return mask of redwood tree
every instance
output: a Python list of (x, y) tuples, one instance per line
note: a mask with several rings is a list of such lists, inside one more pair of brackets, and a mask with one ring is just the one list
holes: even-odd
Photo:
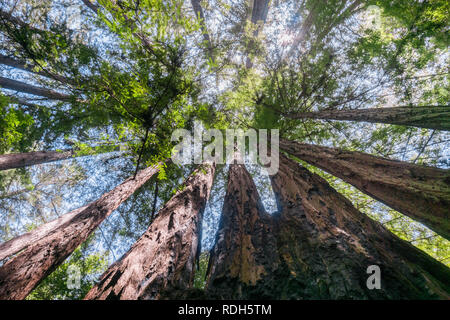
[[(277, 199), (278, 211), (274, 216), (280, 262), (278, 271), (272, 275), (277, 278), (273, 297), (285, 299), (399, 299), (450, 298), (450, 269), (411, 245), (395, 236), (379, 223), (374, 221), (359, 211), (342, 195), (336, 191), (322, 178), (284, 156), (280, 156), (280, 168), (277, 174), (271, 177), (272, 186)], [(380, 267), (381, 288), (370, 290), (367, 285), (367, 280), (370, 275), (366, 271), (371, 264)]]
[(450, 130), (450, 106), (404, 106), (400, 107), (378, 108), (345, 110), (324, 110), (317, 112), (291, 113), (285, 115), (293, 119), (314, 119), (337, 120), (360, 121), (376, 123), (382, 123), (411, 126), (425, 128), (443, 130)]
[(88, 237), (100, 224), (105, 219), (123, 202), (155, 174), (159, 171), (159, 166), (152, 166), (140, 171), (136, 176), (128, 179), (114, 189), (88, 205), (69, 220), (55, 228), (49, 228), (49, 232), (38, 240), (27, 246), (26, 249), (0, 267), (0, 299), (24, 299), (39, 283), (43, 279), (48, 275), (68, 257), (79, 245), (85, 241)]
[(445, 238), (450, 239), (450, 216), (448, 208), (450, 207), (450, 174), (449, 170), (417, 165), (409, 163), (382, 158), (363, 153), (321, 146), (299, 143), (292, 141), (283, 140), (279, 142), (281, 149), (296, 157), (324, 170), (337, 177), (349, 183), (363, 192), (413, 219), (422, 223)]
[(184, 184), (159, 212), (157, 216), (148, 229), (123, 257), (109, 268), (102, 276), (100, 282), (90, 290), (85, 299), (160, 299), (190, 288), (193, 283), (196, 261), (200, 252), (200, 232), (203, 213), (206, 202), (209, 196), (215, 173), (215, 165), (209, 164), (204, 164), (191, 174)]
[(18, 153), (6, 154), (0, 155), (0, 170), (5, 170), (30, 166), (45, 163), (68, 159), (74, 156), (75, 152), (71, 149), (68, 149), (60, 151), (39, 151), (22, 153)]
[(272, 230), (271, 216), (265, 211), (252, 178), (243, 165), (237, 164), (231, 164), (229, 170), (228, 183), (216, 242), (210, 256), (206, 293), (208, 297), (219, 299), (260, 299), (273, 297), (272, 289), (276, 286), (276, 280), (271, 274), (277, 265), (276, 243)]

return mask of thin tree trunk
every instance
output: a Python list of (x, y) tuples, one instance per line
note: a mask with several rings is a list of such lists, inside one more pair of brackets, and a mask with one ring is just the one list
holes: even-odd
[(215, 171), (215, 166), (210, 164), (204, 164), (191, 174), (183, 186), (167, 203), (159, 212), (155, 220), (141, 237), (121, 259), (110, 267), (102, 276), (100, 282), (90, 290), (85, 299), (122, 299), (126, 300), (135, 299), (162, 299), (178, 294), (191, 288), (193, 283), (196, 260), (200, 243), (199, 235), (204, 208), (210, 193)]
[(21, 153), (6, 154), (0, 155), (0, 171), (5, 170), (30, 166), (45, 163), (57, 161), (67, 159), (74, 157), (75, 153), (73, 149), (68, 149), (61, 151), (40, 151)]
[(48, 89), (31, 85), (18, 81), (2, 77), (0, 77), (0, 87), (7, 89), (14, 90), (20, 92), (48, 98), (53, 100), (68, 101), (72, 100), (72, 96), (64, 94)]
[[(277, 286), (273, 288), (277, 298), (286, 299), (428, 299), (433, 298), (450, 299), (450, 269), (413, 246), (397, 237), (381, 225), (360, 212), (343, 196), (332, 188), (324, 179), (302, 167), (297, 163), (281, 155), (279, 171), (271, 179), (279, 210), (275, 215), (277, 239), (280, 258), (279, 269), (274, 274)], [(369, 289), (367, 285), (367, 268), (373, 264), (380, 268), (381, 289)]]
[(276, 244), (272, 230), (271, 216), (265, 211), (252, 178), (243, 165), (233, 164), (230, 165), (227, 189), (225, 197), (219, 229), (214, 247), (211, 253), (207, 274), (206, 295), (211, 298), (218, 299), (261, 299), (272, 297), (271, 291), (276, 285), (271, 274), (277, 263), (277, 257)]
[(205, 22), (205, 19), (203, 9), (201, 6), (201, 1), (199, 0), (191, 0), (191, 4), (196, 16), (196, 18), (201, 20), (200, 23), (204, 41), (207, 43), (208, 52), (208, 56), (214, 61), (213, 49), (210, 36), (207, 29)]
[(23, 70), (29, 72), (33, 73), (50, 78), (54, 79), (63, 83), (70, 83), (71, 81), (65, 77), (50, 72), (44, 71), (35, 71), (33, 67), (28, 65), (23, 61), (17, 60), (4, 55), (0, 55), (0, 64), (6, 65), (15, 68)]
[[(257, 37), (262, 28), (263, 25), (266, 21), (269, 8), (269, 0), (251, 0), (253, 1), (252, 6), (252, 10), (250, 20), (255, 26), (256, 24), (256, 29), (253, 34), (254, 37)], [(251, 68), (253, 65), (252, 61), (248, 56), (246, 59), (246, 68)], [(249, 46), (253, 46), (253, 42), (250, 42)]]
[(316, 119), (335, 120), (358, 121), (402, 125), (441, 130), (450, 130), (450, 106), (422, 106), (410, 107), (405, 107), (376, 108), (366, 109), (344, 110), (326, 110), (318, 112), (311, 112), (291, 114), (286, 114), (287, 117), (294, 119)]
[(98, 6), (91, 2), (91, 0), (82, 0), (83, 3), (90, 9), (95, 13), (97, 14), (97, 12), (99, 8)]
[(80, 244), (84, 242), (103, 220), (107, 218), (115, 209), (156, 173), (159, 171), (158, 166), (153, 166), (140, 171), (135, 179), (130, 178), (97, 200), (91, 203), (82, 210), (71, 219), (55, 228), (50, 228), (50, 232), (39, 240), (30, 245), (23, 251), (0, 267), (0, 299), (24, 299), (36, 286), (68, 257)]
[(362, 153), (314, 145), (304, 144), (291, 141), (281, 140), (279, 145), (281, 149), (298, 158), (326, 171), (352, 185), (375, 199), (408, 216), (422, 223), (445, 238), (450, 240), (450, 171), (442, 169), (417, 165), (399, 161), (391, 160)]

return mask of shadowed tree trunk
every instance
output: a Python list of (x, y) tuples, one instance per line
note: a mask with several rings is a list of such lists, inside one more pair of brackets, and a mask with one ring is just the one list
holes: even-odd
[(94, 4), (91, 0), (82, 0), (83, 3), (90, 9), (95, 13), (97, 13), (97, 12), (99, 8), (98, 6)]
[(53, 100), (68, 101), (72, 100), (72, 96), (64, 94), (48, 89), (31, 85), (18, 81), (2, 77), (0, 77), (0, 87), (7, 89), (14, 90), (20, 92), (48, 98)]
[(215, 245), (211, 253), (207, 274), (206, 295), (211, 298), (220, 299), (262, 299), (272, 297), (272, 290), (276, 285), (272, 272), (277, 267), (277, 259), (276, 244), (272, 230), (271, 216), (265, 211), (252, 178), (243, 165), (234, 164), (230, 166), (227, 188), (218, 232)]
[(326, 110), (318, 112), (311, 112), (290, 114), (286, 114), (287, 117), (294, 119), (315, 119), (336, 120), (359, 121), (375, 123), (382, 123), (402, 125), (441, 130), (450, 130), (450, 106), (422, 106), (410, 107), (375, 108), (367, 109), (343, 110)]
[(160, 211), (148, 229), (123, 257), (109, 268), (102, 276), (100, 282), (90, 290), (85, 299), (122, 299), (126, 300), (137, 299), (163, 299), (177, 294), (192, 287), (194, 276), (194, 269), (200, 250), (200, 239), (199, 235), (204, 208), (210, 193), (215, 171), (215, 166), (210, 164), (204, 164), (187, 179), (184, 185), (167, 203)]
[(50, 228), (50, 232), (38, 240), (31, 244), (23, 251), (0, 267), (0, 299), (24, 299), (36, 286), (68, 257), (80, 244), (84, 242), (103, 220), (109, 216), (115, 209), (156, 173), (159, 171), (158, 166), (153, 166), (140, 171), (137, 175), (135, 179), (130, 178), (97, 200), (88, 205), (71, 218), (55, 228)]
[(450, 174), (449, 170), (423, 166), (378, 157), (359, 152), (347, 151), (340, 149), (299, 143), (292, 141), (280, 140), (280, 148), (290, 154), (315, 166), (320, 168), (354, 186), (363, 192), (411, 218), (420, 222), (447, 239), (450, 239), (450, 216), (448, 208), (450, 207)]
[[(252, 10), (250, 20), (252, 24), (256, 25), (256, 29), (253, 34), (254, 37), (257, 37), (262, 28), (263, 25), (266, 21), (269, 8), (269, 0), (251, 0), (252, 4)], [(246, 68), (250, 68), (254, 65), (251, 60), (248, 56), (246, 59)], [(249, 47), (255, 46), (251, 40)]]
[(0, 55), (0, 64), (6, 65), (15, 68), (47, 77), (57, 80), (63, 83), (71, 83), (72, 81), (67, 78), (50, 72), (44, 71), (36, 71), (34, 70), (34, 66), (30, 65), (28, 65), (23, 61), (17, 60), (4, 55)]
[(207, 43), (208, 55), (212, 60), (214, 62), (213, 48), (212, 46), (211, 39), (209, 34), (205, 23), (205, 19), (203, 9), (201, 6), (201, 1), (199, 0), (191, 0), (191, 4), (197, 18), (201, 20), (200, 23), (204, 41)]
[(0, 155), (0, 170), (5, 170), (30, 166), (45, 163), (57, 161), (72, 158), (75, 153), (71, 148), (67, 150), (59, 151), (38, 151), (34, 152), (20, 153), (6, 154)]
[[(321, 177), (308, 171), (297, 163), (280, 155), (280, 170), (271, 179), (279, 210), (274, 217), (276, 225), (277, 241), (281, 264), (278, 271), (274, 274), (276, 278), (275, 297), (285, 299), (409, 299), (450, 298), (450, 269), (406, 242), (398, 238), (381, 225), (360, 212), (343, 196), (336, 191)], [(367, 274), (367, 268), (373, 264), (380, 268), (381, 288), (369, 290), (367, 280), (371, 274)]]

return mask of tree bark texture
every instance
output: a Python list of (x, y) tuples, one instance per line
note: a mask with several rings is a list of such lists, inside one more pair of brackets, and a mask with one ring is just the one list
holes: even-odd
[(106, 218), (123, 202), (156, 173), (159, 171), (159, 166), (153, 166), (140, 171), (137, 175), (135, 179), (130, 178), (97, 200), (89, 204), (70, 219), (55, 228), (50, 228), (50, 232), (30, 245), (16, 256), (4, 264), (0, 269), (0, 299), (24, 299), (36, 286), (68, 257), (79, 245), (83, 243), (105, 218)]
[(183, 186), (166, 204), (160, 211), (148, 229), (123, 257), (109, 268), (102, 276), (100, 282), (90, 290), (85, 299), (119, 299), (128, 300), (143, 299), (147, 300), (162, 299), (175, 295), (182, 291), (188, 292), (193, 283), (196, 261), (200, 252), (200, 236), (202, 217), (206, 202), (209, 196), (214, 176), (215, 166), (210, 164), (204, 164), (188, 178)]
[(18, 81), (2, 77), (0, 77), (0, 87), (7, 89), (14, 90), (20, 92), (48, 98), (48, 99), (64, 101), (69, 101), (73, 98), (69, 95), (63, 94), (52, 90), (32, 85)]
[(362, 153), (314, 145), (298, 143), (293, 141), (280, 140), (280, 148), (290, 154), (315, 166), (326, 171), (352, 185), (368, 195), (415, 220), (420, 222), (447, 239), (450, 239), (450, 170), (416, 165), (410, 163), (386, 159)]
[(252, 178), (243, 165), (231, 164), (229, 170), (229, 174), (227, 187), (220, 224), (215, 244), (210, 256), (206, 288), (206, 294), (209, 298), (218, 299), (261, 299), (273, 297), (272, 289), (276, 286), (276, 279), (271, 275), (277, 267), (277, 256), (276, 243), (272, 228), (271, 216), (265, 211)]
[(21, 153), (6, 154), (0, 155), (0, 170), (5, 170), (30, 166), (45, 163), (57, 161), (72, 158), (74, 155), (74, 150), (70, 149), (59, 151), (37, 151), (33, 152)]
[[(279, 171), (271, 179), (279, 210), (274, 216), (275, 229), (280, 262), (278, 271), (274, 274), (277, 284), (273, 291), (276, 298), (288, 299), (450, 299), (450, 269), (413, 246), (397, 237), (380, 224), (358, 211), (346, 198), (336, 191), (322, 178), (291, 160), (281, 155)], [(381, 288), (369, 290), (366, 281), (370, 275), (366, 271), (372, 264), (380, 267)]]
[(335, 120), (358, 121), (402, 125), (441, 130), (450, 130), (450, 106), (421, 106), (409, 107), (404, 107), (375, 108), (367, 109), (343, 110), (325, 110), (318, 112), (311, 112), (291, 114), (287, 114), (287, 117), (295, 119), (314, 119)]
[(58, 218), (54, 220), (44, 224), (36, 228), (31, 231), (0, 244), (0, 261), (25, 249), (29, 246), (38, 241), (46, 236), (54, 230), (63, 225), (69, 221), (75, 216), (87, 207), (84, 206), (65, 214)]

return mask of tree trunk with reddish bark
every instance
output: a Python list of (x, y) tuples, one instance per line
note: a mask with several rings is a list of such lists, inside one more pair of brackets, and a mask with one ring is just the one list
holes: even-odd
[(39, 87), (18, 81), (2, 77), (0, 77), (0, 87), (20, 92), (48, 98), (48, 99), (64, 101), (68, 101), (72, 100), (72, 96), (54, 91), (46, 88)]
[(75, 153), (71, 148), (67, 150), (57, 151), (39, 151), (22, 153), (4, 154), (0, 155), (0, 170), (5, 170), (30, 166), (45, 163), (57, 161), (72, 158)]
[(156, 173), (159, 171), (159, 166), (153, 166), (140, 171), (137, 175), (135, 179), (130, 178), (97, 200), (89, 204), (70, 219), (61, 224), (57, 224), (56, 228), (49, 228), (49, 233), (44, 236), (40, 235), (38, 240), (27, 246), (26, 249), (0, 267), (0, 299), (23, 299), (47, 276), (57, 267), (81, 244), (85, 241), (88, 237), (98, 226), (106, 218), (123, 202)]
[[(273, 275), (276, 279), (276, 285), (273, 289), (274, 298), (279, 299), (428, 299), (433, 298), (450, 299), (450, 269), (413, 246), (397, 237), (380, 224), (360, 212), (343, 196), (332, 188), (324, 179), (302, 167), (295, 162), (281, 155), (279, 171), (271, 179), (279, 210), (274, 216), (280, 262), (279, 268)], [(368, 289), (367, 280), (371, 274), (367, 274), (367, 268), (373, 264), (380, 268), (381, 289)]]
[(29, 246), (43, 238), (53, 231), (60, 227), (69, 221), (75, 216), (87, 207), (84, 206), (63, 215), (57, 219), (44, 224), (36, 228), (31, 231), (0, 244), (0, 261), (25, 249)]
[(422, 223), (445, 238), (450, 240), (450, 171), (442, 169), (417, 165), (378, 157), (359, 152), (347, 151), (339, 149), (299, 143), (285, 140), (280, 140), (280, 148), (290, 154), (315, 166), (326, 171), (352, 185), (368, 195), (407, 216)]
[(102, 276), (100, 282), (90, 290), (85, 299), (122, 299), (126, 300), (137, 299), (163, 299), (187, 293), (192, 286), (194, 277), (194, 268), (200, 252), (200, 236), (202, 217), (206, 202), (209, 196), (214, 176), (215, 166), (210, 164), (202, 164), (187, 180), (183, 186), (167, 203), (160, 211), (148, 229), (123, 257), (109, 268)]
[(318, 112), (310, 112), (290, 114), (286, 114), (287, 117), (294, 119), (313, 119), (336, 120), (356, 121), (402, 125), (441, 130), (450, 130), (450, 106), (419, 106), (413, 107), (408, 106), (404, 107), (377, 108), (365, 109), (343, 110), (325, 110)]
[(222, 299), (261, 299), (273, 297), (272, 291), (276, 284), (276, 280), (271, 273), (277, 268), (277, 254), (275, 238), (272, 229), (272, 220), (270, 215), (265, 211), (252, 178), (243, 165), (234, 164), (230, 166), (227, 188), (218, 232), (215, 245), (211, 253), (208, 270), (206, 294), (209, 298)]

